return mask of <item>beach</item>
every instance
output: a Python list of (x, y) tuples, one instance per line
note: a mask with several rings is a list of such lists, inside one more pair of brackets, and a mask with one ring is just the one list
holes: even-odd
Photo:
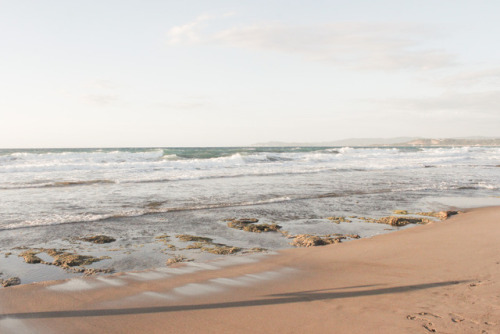
[(117, 274), (109, 276), (37, 283), (0, 289), (0, 332), (5, 333), (189, 333), (197, 332), (214, 333), (291, 333), (308, 332), (355, 333), (500, 333), (500, 245), (500, 207), (489, 207), (470, 210), (445, 220), (359, 240), (326, 246), (283, 250), (274, 255), (231, 257), (224, 261), (187, 264), (153, 270)]

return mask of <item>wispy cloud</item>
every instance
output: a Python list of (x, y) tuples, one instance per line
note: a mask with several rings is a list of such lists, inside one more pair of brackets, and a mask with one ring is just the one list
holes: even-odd
[(204, 96), (186, 96), (182, 97), (177, 97), (173, 99), (167, 101), (156, 103), (155, 106), (163, 109), (180, 110), (184, 111), (195, 110), (203, 110), (211, 105), (210, 99)]
[(83, 100), (86, 102), (102, 106), (108, 105), (113, 103), (117, 101), (119, 96), (115, 95), (105, 94), (87, 94), (82, 96)]
[(468, 93), (450, 92), (434, 97), (410, 98), (401, 98), (372, 101), (377, 102), (387, 108), (397, 110), (401, 110), (413, 112), (417, 114), (426, 115), (433, 113), (449, 114), (449, 116), (466, 115), (473, 115), (474, 117), (493, 118), (500, 119), (500, 113), (497, 111), (500, 104), (500, 90), (495, 90), (486, 92)]
[(185, 25), (174, 27), (168, 32), (168, 43), (172, 45), (189, 44), (216, 44), (231, 47), (262, 51), (271, 51), (299, 55), (308, 60), (328, 62), (332, 64), (354, 68), (387, 70), (412, 69), (433, 69), (450, 66), (454, 63), (454, 56), (442, 50), (423, 47), (425, 39), (433, 36), (434, 32), (429, 29), (409, 24), (353, 23), (345, 22), (304, 26), (297, 26), (278, 23), (263, 23), (224, 29), (213, 32), (208, 32), (204, 23), (213, 17), (201, 16)]
[(201, 15), (194, 20), (185, 24), (173, 27), (168, 31), (167, 35), (168, 39), (167, 40), (168, 44), (172, 45), (190, 43), (196, 43), (202, 41), (201, 32), (202, 23), (212, 18), (212, 16), (206, 15)]
[(446, 77), (440, 80), (441, 83), (445, 85), (456, 86), (463, 86), (467, 87), (479, 85), (486, 85), (488, 86), (493, 85), (497, 86), (500, 85), (500, 67), (493, 68), (471, 71), (467, 71)]

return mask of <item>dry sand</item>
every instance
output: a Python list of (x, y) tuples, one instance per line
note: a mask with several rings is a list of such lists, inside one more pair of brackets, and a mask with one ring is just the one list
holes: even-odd
[(328, 246), (289, 250), (249, 263), (253, 258), (230, 257), (230, 261), (161, 269), (140, 273), (128, 273), (104, 277), (24, 285), (0, 290), (0, 333), (307, 333), (500, 333), (500, 207), (473, 210), (447, 220), (361, 240)]

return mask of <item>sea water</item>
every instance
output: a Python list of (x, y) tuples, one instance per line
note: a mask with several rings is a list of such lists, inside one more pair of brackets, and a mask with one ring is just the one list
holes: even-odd
[[(261, 222), (276, 222), (292, 233), (356, 233), (366, 237), (392, 229), (360, 221), (349, 224), (333, 224), (325, 218), (332, 216), (365, 216), (376, 217), (390, 215), (392, 210), (427, 211), (447, 209), (456, 206), (466, 207), (500, 203), (500, 147), (231, 147), (226, 148), (136, 148), (0, 150), (0, 251), (7, 251), (15, 247), (68, 246), (71, 238), (98, 233), (110, 235), (118, 239), (122, 248), (150, 242), (155, 235), (183, 233), (209, 236), (218, 242), (245, 247), (263, 247), (274, 249), (289, 247), (289, 241), (273, 234), (254, 234), (227, 228), (224, 219), (243, 217), (259, 218)], [(124, 269), (137, 266), (123, 257), (118, 266)], [(144, 267), (155, 264), (159, 259), (143, 262)]]

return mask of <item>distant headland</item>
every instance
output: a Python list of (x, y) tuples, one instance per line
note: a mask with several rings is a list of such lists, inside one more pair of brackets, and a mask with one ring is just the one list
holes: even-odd
[(261, 143), (256, 143), (250, 146), (271, 147), (306, 146), (317, 146), (321, 147), (338, 146), (353, 146), (357, 147), (364, 146), (500, 146), (500, 138), (484, 137), (449, 138), (430, 138), (408, 137), (399, 137), (395, 138), (354, 138), (324, 142), (289, 142), (273, 141)]

